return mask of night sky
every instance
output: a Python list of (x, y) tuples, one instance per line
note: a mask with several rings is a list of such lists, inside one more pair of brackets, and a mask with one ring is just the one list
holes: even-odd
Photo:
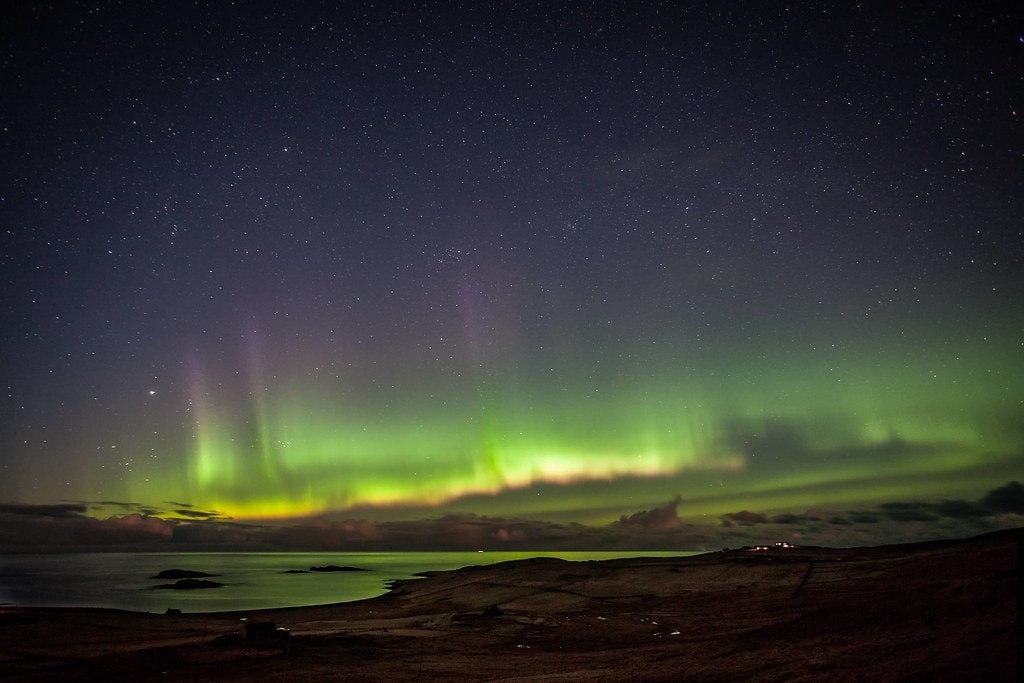
[(1017, 3), (656, 3), (324, 3), (66, 3), (23, 3), (3, 21), (0, 162), (0, 545), (174, 541), (208, 545), (346, 547), (709, 547), (762, 538), (850, 544), (963, 535), (1024, 523), (1024, 197), (1024, 14)]

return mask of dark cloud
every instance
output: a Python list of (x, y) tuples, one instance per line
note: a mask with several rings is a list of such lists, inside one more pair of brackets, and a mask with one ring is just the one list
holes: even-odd
[(762, 524), (767, 522), (767, 518), (764, 514), (756, 513), (745, 510), (732, 513), (727, 513), (724, 518), (737, 523), (749, 525), (750, 524)]
[(860, 511), (850, 511), (847, 516), (850, 522), (858, 524), (874, 524), (879, 523), (880, 519), (878, 515), (870, 512)]
[(879, 506), (880, 513), (888, 518), (899, 521), (933, 521), (938, 518), (965, 519), (989, 517), (998, 514), (1024, 514), (1024, 485), (1014, 481), (988, 492), (979, 501), (955, 500), (944, 500), (937, 503), (917, 502), (889, 502)]
[(803, 515), (787, 514), (781, 514), (772, 517), (770, 521), (777, 524), (795, 524), (805, 522), (807, 521), (807, 517)]
[(391, 522), (381, 525), (381, 531), (387, 538), (403, 538), (421, 547), (425, 541), (450, 549), (505, 549), (512, 550), (567, 548), (578, 539), (581, 544), (594, 545), (593, 529), (577, 524), (561, 524), (539, 520), (484, 516), (467, 513), (446, 515), (434, 520), (424, 520), (409, 522)]
[(147, 506), (139, 503), (105, 500), (107, 501), (80, 501), (84, 504), (89, 506), (91, 510), (98, 512), (108, 508), (117, 508), (146, 516), (171, 517), (181, 517), (195, 521), (211, 520), (224, 518), (221, 512), (214, 510), (209, 511), (196, 509), (196, 506), (192, 504), (172, 501), (164, 501), (171, 508), (163, 508), (152, 506)]
[(11, 517), (0, 517), (0, 547), (11, 550), (59, 549), (65, 551), (108, 549), (128, 550), (137, 549), (153, 549), (171, 539), (175, 521), (133, 513), (101, 519), (70, 514), (62, 516), (42, 515), (31, 515), (18, 519)]
[[(748, 468), (755, 470), (774, 467), (773, 463), (784, 461), (797, 468), (804, 463), (839, 463), (853, 460), (862, 464), (877, 463), (881, 464), (909, 457), (920, 458), (935, 454), (947, 453), (957, 448), (956, 444), (937, 442), (931, 443), (911, 442), (892, 436), (883, 442), (861, 445), (858, 436), (861, 426), (859, 419), (845, 415), (821, 416), (813, 422), (777, 418), (746, 420), (735, 420), (726, 425), (719, 445), (724, 449), (745, 454)], [(813, 445), (813, 434), (823, 432), (837, 435), (839, 441), (847, 441), (843, 446), (825, 448)]]
[(111, 514), (111, 508), (115, 509), (119, 514), (137, 514), (145, 516), (164, 516), (169, 512), (165, 509), (143, 504), (138, 502), (109, 500), (85, 500), (83, 501), (72, 501), (76, 503), (87, 506), (91, 512), (91, 516), (99, 517), (104, 513)]
[(680, 499), (677, 497), (664, 506), (652, 509), (638, 512), (628, 516), (623, 515), (616, 524), (624, 526), (639, 526), (651, 529), (674, 529), (682, 526), (677, 510)]
[[(781, 539), (808, 544), (846, 546), (905, 542), (941, 538), (967, 537), (998, 529), (1024, 525), (1024, 487), (1015, 481), (988, 492), (977, 501), (958, 500), (928, 501), (890, 501), (872, 508), (849, 510), (808, 509), (804, 514), (782, 513), (769, 516), (763, 513), (746, 510), (722, 515), (718, 536), (726, 545), (763, 543)], [(780, 443), (786, 440), (780, 436), (775, 439)]]
[(264, 529), (257, 526), (229, 523), (197, 521), (179, 523), (173, 527), (172, 541), (175, 545), (186, 546), (191, 549), (214, 550), (229, 548), (262, 549), (270, 545), (260, 532)]
[(1003, 486), (989, 492), (981, 499), (980, 504), (993, 512), (1002, 513), (1024, 514), (1024, 485), (1016, 481), (1012, 481)]
[[(243, 542), (258, 546), (296, 549), (397, 550), (511, 550), (534, 551), (569, 550), (651, 550), (704, 548), (717, 540), (712, 530), (680, 523), (675, 513), (677, 501), (671, 501), (664, 506), (625, 517), (604, 527), (592, 527), (574, 523), (563, 524), (538, 520), (456, 513), (430, 519), (376, 522), (363, 519), (334, 520), (319, 518), (304, 523), (280, 527), (265, 526), (247, 530)], [(217, 543), (236, 543), (243, 537), (231, 538), (228, 533), (234, 524), (204, 523), (199, 525), (183, 524), (175, 529), (175, 540), (210, 547)]]
[(935, 505), (934, 509), (937, 514), (943, 517), (958, 518), (982, 517), (992, 515), (992, 511), (984, 505), (974, 502), (962, 500), (945, 500)]
[(262, 537), (266, 542), (286, 547), (299, 548), (344, 548), (369, 549), (384, 539), (384, 534), (378, 523), (362, 519), (334, 520), (323, 518), (317, 518), (308, 523), (264, 530)]
[[(533, 551), (582, 550), (699, 550), (786, 540), (800, 544), (850, 546), (969, 536), (1001, 528), (1024, 525), (1024, 487), (1015, 481), (986, 493), (979, 501), (945, 500), (937, 502), (893, 501), (873, 507), (846, 511), (812, 507), (802, 513), (767, 514), (744, 509), (701, 524), (689, 523), (678, 516), (678, 496), (661, 506), (624, 515), (604, 527), (530, 519), (456, 513), (430, 518), (380, 522), (364, 518), (336, 519), (323, 517), (282, 525), (237, 522), (188, 505), (169, 510), (170, 520), (140, 511), (101, 519), (85, 516), (94, 503), (81, 502), (46, 505), (0, 504), (0, 549), (18, 549), (227, 550), (345, 550), (349, 551), (418, 550), (510, 550)], [(127, 509), (153, 510), (133, 503), (105, 501), (94, 504)]]
[(163, 539), (170, 539), (176, 525), (174, 521), (138, 514), (131, 514), (119, 517), (111, 517), (105, 520), (89, 520), (96, 532), (110, 541), (128, 542), (152, 540), (156, 538)]
[(911, 521), (933, 521), (937, 517), (929, 512), (930, 505), (924, 503), (896, 501), (883, 504), (879, 506), (881, 514), (890, 519), (896, 521), (910, 522)]
[(184, 517), (202, 519), (213, 519), (218, 518), (221, 516), (219, 512), (213, 511), (209, 512), (187, 509), (176, 509), (172, 512), (176, 514)]
[(76, 518), (83, 517), (88, 509), (88, 505), (81, 503), (69, 503), (42, 505), (10, 503), (0, 505), (0, 514), (16, 515), (30, 517), (61, 518)]

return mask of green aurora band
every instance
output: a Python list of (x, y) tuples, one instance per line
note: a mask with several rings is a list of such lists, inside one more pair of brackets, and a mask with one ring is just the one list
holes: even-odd
[[(472, 510), (531, 515), (576, 511), (589, 522), (608, 521), (625, 512), (681, 496), (681, 514), (718, 514), (744, 505), (773, 509), (944, 494), (955, 480), (959, 489), (981, 491), (1017, 465), (1024, 446), (1019, 422), (1023, 381), (1013, 370), (1017, 349), (985, 340), (972, 350), (886, 357), (886, 361), (836, 363), (836, 355), (778, 354), (721, 372), (711, 368), (632, 380), (623, 372), (602, 376), (562, 369), (518, 373), (513, 381), (497, 373), (425, 393), (421, 381), (391, 392), (339, 394), (336, 383), (304, 381), (290, 388), (266, 382), (258, 354), (248, 354), (248, 385), (235, 393), (207, 381), (197, 364), (193, 366), (191, 411), (195, 429), (186, 473), (165, 470), (160, 477), (130, 480), (130, 495), (143, 499), (182, 499), (237, 519), (297, 517), (364, 508), (423, 508), (472, 500)], [(618, 494), (614, 503), (603, 503), (612, 486)]]

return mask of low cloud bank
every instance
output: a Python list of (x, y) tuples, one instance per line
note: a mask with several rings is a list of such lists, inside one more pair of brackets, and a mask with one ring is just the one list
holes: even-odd
[[(691, 523), (678, 517), (678, 497), (658, 507), (629, 514), (603, 527), (511, 517), (483, 516), (469, 513), (449, 514), (433, 519), (394, 521), (319, 518), (281, 525), (238, 522), (182, 502), (169, 502), (166, 510), (136, 503), (112, 501), (72, 502), (46, 505), (0, 504), (0, 548), (10, 551), (69, 550), (349, 550), (353, 551), (416, 550), (624, 550), (709, 550), (783, 540), (802, 544), (851, 546), (970, 536), (999, 529), (1024, 526), (1024, 485), (1014, 481), (992, 490), (977, 500), (891, 501), (877, 506), (846, 510), (814, 508), (802, 512), (773, 515), (743, 509), (707, 522)], [(88, 513), (112, 508), (126, 513), (101, 519)]]
[(914, 501), (891, 501), (872, 507), (844, 510), (812, 509), (800, 514), (784, 514), (769, 516), (744, 510), (723, 515), (721, 519), (723, 540), (741, 544), (760, 543), (771, 537), (806, 544), (841, 546), (871, 545), (943, 538), (966, 537), (1000, 529), (1024, 526), (1024, 484), (1014, 481), (990, 491), (976, 501), (959, 499), (934, 502)]

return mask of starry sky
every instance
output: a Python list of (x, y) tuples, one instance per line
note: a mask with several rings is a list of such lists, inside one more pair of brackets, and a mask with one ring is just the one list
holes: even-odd
[(446, 2), (442, 3), (21, 3), (4, 21), (0, 154), (0, 544), (152, 542), (350, 547), (705, 547), (770, 536), (845, 544), (963, 535), (1024, 523), (1024, 277), (1024, 13), (1013, 3)]

